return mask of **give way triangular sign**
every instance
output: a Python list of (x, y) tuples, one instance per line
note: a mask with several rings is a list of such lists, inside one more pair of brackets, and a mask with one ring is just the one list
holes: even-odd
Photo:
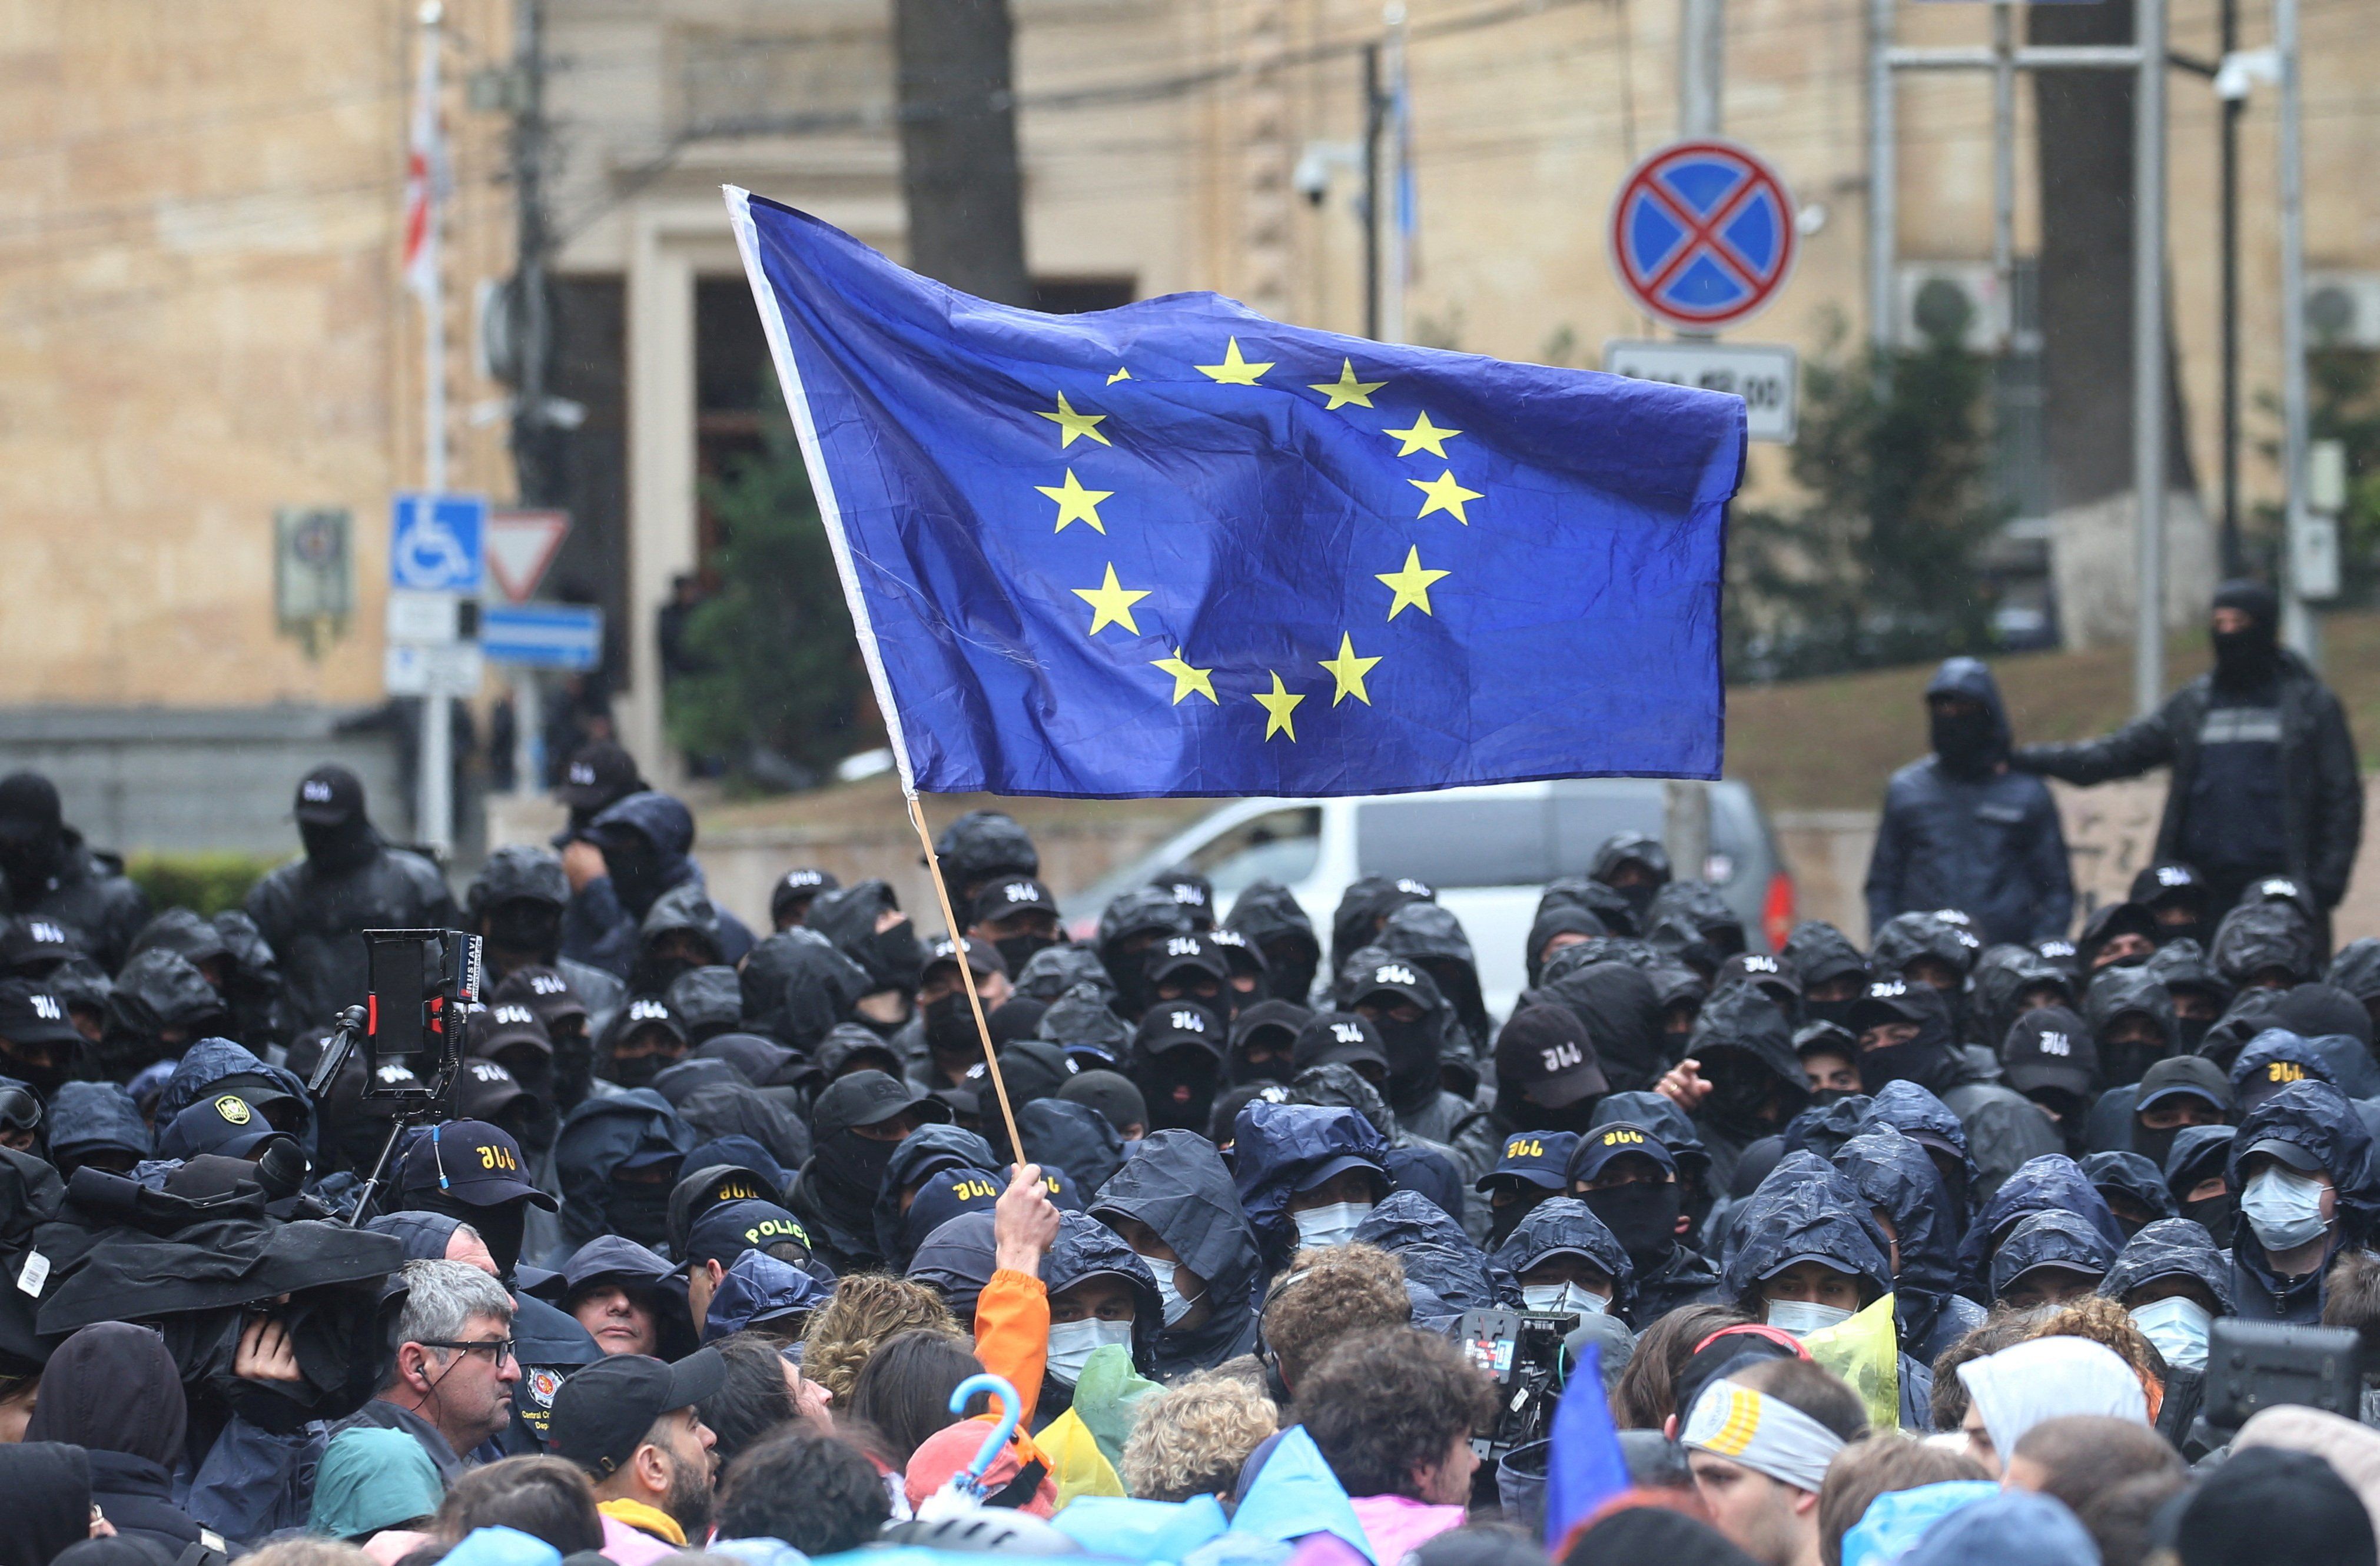
[(555, 510), (494, 510), (488, 516), (485, 538), (486, 559), (495, 583), (507, 601), (517, 603), (528, 600), (547, 572), (571, 526), (568, 513)]

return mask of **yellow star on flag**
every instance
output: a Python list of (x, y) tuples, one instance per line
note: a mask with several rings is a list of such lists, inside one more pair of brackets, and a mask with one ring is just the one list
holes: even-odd
[(1196, 668), (1186, 662), (1178, 647), (1173, 657), (1151, 661), (1151, 664), (1173, 678), (1174, 687), (1172, 701), (1176, 706), (1193, 692), (1203, 695), (1212, 703), (1220, 704), (1211, 683), (1212, 670)]
[(1332, 704), (1335, 709), (1346, 696), (1352, 695), (1366, 705), (1371, 705), (1364, 682), (1365, 676), (1380, 661), (1381, 657), (1359, 658), (1354, 651), (1350, 636), (1342, 632), (1342, 645), (1335, 660), (1319, 661), (1319, 666), (1331, 674), (1337, 685)]
[(1427, 593), (1430, 586), (1450, 574), (1447, 570), (1425, 570), (1419, 563), (1417, 548), (1409, 547), (1407, 559), (1402, 569), (1395, 573), (1375, 575), (1377, 579), (1392, 589), (1394, 598), (1387, 617), (1392, 621), (1402, 609), (1409, 606), (1416, 607), (1427, 614), (1433, 614)]
[(1353, 404), (1368, 408), (1372, 407), (1369, 395), (1386, 385), (1386, 381), (1376, 382), (1362, 382), (1355, 378), (1351, 358), (1342, 358), (1342, 375), (1336, 383), (1314, 383), (1308, 388), (1323, 394), (1330, 399), (1326, 411), (1335, 410), (1343, 406)]
[(1275, 672), (1271, 674), (1272, 688), (1269, 693), (1255, 693), (1253, 698), (1267, 710), (1269, 720), (1264, 737), (1268, 741), (1278, 733), (1286, 733), (1293, 743), (1296, 740), (1292, 717), (1295, 707), (1305, 698), (1305, 695), (1289, 693), (1284, 687), (1280, 675)]
[(1123, 380), (1131, 379), (1130, 371), (1127, 367), (1121, 367), (1107, 379), (1107, 383), (1111, 384)]
[(1417, 516), (1424, 517), (1439, 511), (1451, 513), (1463, 525), (1468, 526), (1464, 507), (1468, 500), (1483, 498), (1482, 492), (1470, 491), (1461, 485), (1449, 469), (1435, 480), (1407, 480), (1421, 491), (1428, 498)]
[(1261, 376), (1274, 367), (1274, 361), (1252, 363), (1243, 358), (1234, 335), (1228, 339), (1226, 355), (1220, 364), (1195, 366), (1220, 384), (1257, 385)]
[(1398, 456), (1406, 456), (1426, 449), (1442, 459), (1447, 455), (1443, 444), (1444, 441), (1463, 433), (1461, 430), (1446, 429), (1434, 426), (1426, 412), (1417, 412), (1413, 425), (1405, 429), (1387, 429), (1382, 432), (1402, 442)]
[(1112, 495), (1113, 492), (1092, 490), (1083, 487), (1069, 467), (1063, 486), (1034, 486), (1038, 491), (1056, 503), (1059, 508), (1055, 530), (1062, 533), (1069, 523), (1077, 520), (1085, 521), (1104, 535), (1104, 526), (1097, 512), (1097, 505)]
[(1093, 636), (1109, 625), (1120, 625), (1135, 635), (1139, 634), (1131, 611), (1134, 604), (1150, 595), (1150, 591), (1123, 589), (1119, 585), (1112, 563), (1106, 566), (1104, 580), (1099, 589), (1071, 590), (1095, 610), (1093, 622), (1087, 634)]
[(1112, 445), (1111, 440), (1096, 430), (1096, 425), (1107, 419), (1108, 415), (1081, 413), (1074, 410), (1063, 392), (1057, 393), (1057, 411), (1037, 410), (1038, 416), (1059, 424), (1062, 430), (1062, 450), (1068, 448), (1078, 436), (1087, 437), (1103, 445)]

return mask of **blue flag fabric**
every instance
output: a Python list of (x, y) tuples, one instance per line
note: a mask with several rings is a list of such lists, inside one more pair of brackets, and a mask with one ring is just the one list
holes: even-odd
[(1720, 588), (1726, 505), (1742, 479), (1744, 405), (1718, 394), (1285, 327), (1213, 294), (1177, 294), (1094, 314), (1057, 317), (983, 302), (915, 275), (820, 221), (731, 188), (731, 215), (905, 784), (929, 791), (1083, 796), (1350, 795), (1593, 774), (1717, 776), (1721, 756)]
[(1599, 1347), (1590, 1343), (1582, 1346), (1555, 1415), (1550, 1439), (1543, 1538), (1549, 1550), (1558, 1548), (1572, 1528), (1606, 1501), (1630, 1487), (1629, 1473), (1603, 1389)]

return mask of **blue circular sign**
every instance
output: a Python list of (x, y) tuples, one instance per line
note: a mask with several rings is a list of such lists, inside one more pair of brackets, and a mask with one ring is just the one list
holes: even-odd
[(1643, 160), (1622, 184), (1613, 206), (1609, 233), (1612, 260), (1619, 280), (1641, 308), (1681, 330), (1708, 332), (1742, 322), (1769, 303), (1789, 277), (1797, 249), (1793, 204), (1781, 176), (1756, 154), (1730, 141), (1705, 139), (1671, 144)]

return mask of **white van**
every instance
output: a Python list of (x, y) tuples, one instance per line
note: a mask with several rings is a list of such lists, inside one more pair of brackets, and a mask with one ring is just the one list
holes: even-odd
[[(1159, 847), (1066, 901), (1069, 926), (1078, 939), (1091, 938), (1099, 912), (1111, 898), (1175, 867), (1187, 866), (1211, 880), (1220, 914), (1250, 882), (1266, 878), (1288, 886), (1312, 921), (1328, 959), (1331, 918), (1348, 884), (1366, 875), (1411, 878), (1435, 888), (1439, 903), (1459, 917), (1472, 941), (1488, 1005), (1500, 1016), (1507, 1014), (1525, 982), (1524, 941), (1543, 889), (1552, 879), (1585, 873), (1599, 844), (1623, 830), (1662, 834), (1665, 788), (1658, 779), (1593, 779), (1465, 787), (1429, 793), (1317, 800), (1248, 799), (1226, 804)], [(1711, 855), (1705, 874), (1742, 918), (1753, 951), (1774, 950), (1785, 941), (1794, 920), (1793, 889), (1764, 814), (1747, 785), (1729, 779), (1711, 786)]]

